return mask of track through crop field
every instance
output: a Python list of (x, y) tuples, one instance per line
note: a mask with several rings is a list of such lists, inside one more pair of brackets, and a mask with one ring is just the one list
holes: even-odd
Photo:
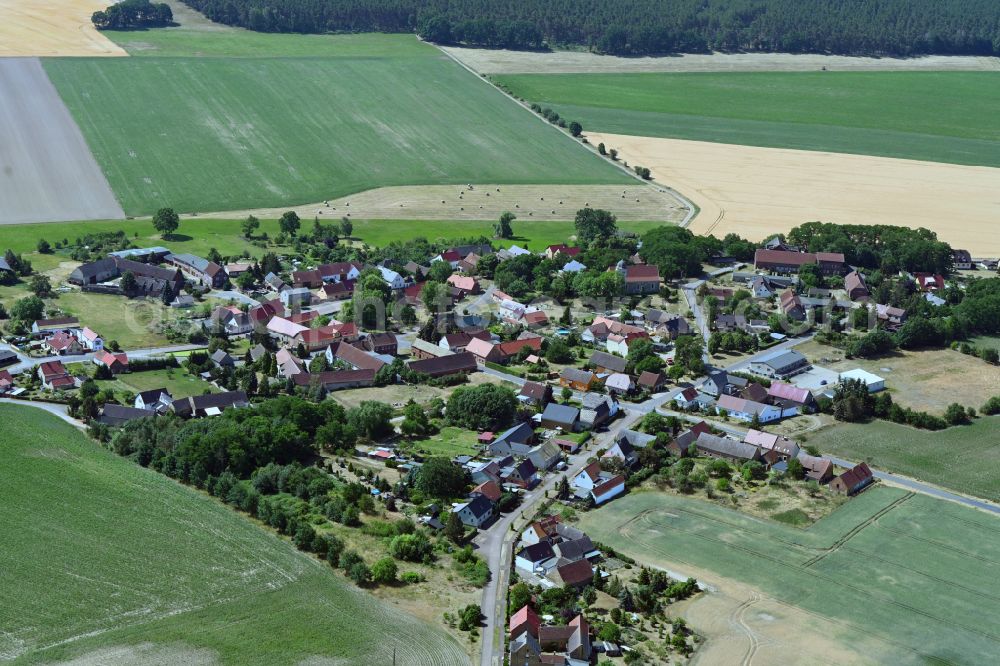
[(431, 46), (418, 43), (413, 36), (313, 36), (169, 31), (128, 36), (134, 57), (115, 59), (47, 59), (46, 70), (76, 120), (127, 214), (148, 214), (165, 205), (182, 212), (200, 212), (306, 204), (382, 186), (491, 182), (509, 184), (635, 184), (634, 180), (509, 100)]
[[(596, 540), (611, 544), (638, 560), (660, 566), (698, 568), (711, 574), (747, 585), (791, 608), (792, 614), (813, 615), (837, 627), (836, 640), (846, 647), (861, 640), (885, 652), (867, 655), (871, 660), (901, 664), (965, 664), (990, 662), (1000, 649), (1000, 626), (995, 619), (1000, 610), (1000, 521), (989, 515), (951, 503), (890, 488), (878, 487), (868, 490), (807, 529), (797, 529), (699, 501), (650, 491), (634, 493), (583, 515), (580, 526)], [(787, 654), (786, 663), (801, 660), (801, 655)]]
[(464, 664), (468, 661), (461, 646), (441, 633), (394, 610), (346, 582), (326, 566), (214, 500), (104, 450), (69, 425), (30, 407), (0, 405), (4, 434), (0, 442), (0, 485), (3, 489), (4, 519), (0, 524), (0, 599), (0, 660), (18, 658), (20, 663), (40, 663), (80, 658), (82, 663), (240, 664), (389, 663), (395, 648), (399, 664)]

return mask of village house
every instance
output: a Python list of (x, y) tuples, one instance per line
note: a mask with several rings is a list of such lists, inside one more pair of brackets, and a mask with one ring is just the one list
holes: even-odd
[(771, 463), (798, 457), (801, 449), (796, 442), (783, 436), (750, 428), (746, 434), (743, 441), (748, 444), (759, 447), (765, 456), (772, 453), (774, 457)]
[(526, 456), (531, 450), (536, 437), (533, 427), (527, 422), (522, 422), (509, 428), (493, 440), (489, 445), (490, 455), (499, 456), (506, 456), (511, 455)]
[(970, 251), (962, 249), (955, 249), (952, 251), (953, 257), (953, 268), (956, 270), (972, 270), (974, 266)]
[(556, 555), (550, 542), (546, 539), (531, 544), (520, 550), (515, 557), (515, 567), (526, 573), (544, 573), (546, 569), (555, 564), (556, 560)]
[(314, 329), (308, 329), (297, 334), (292, 342), (293, 346), (302, 345), (309, 354), (327, 348), (336, 342), (341, 337), (335, 326), (324, 326)]
[(580, 410), (573, 406), (560, 404), (555, 402), (549, 402), (540, 417), (540, 425), (545, 428), (554, 429), (558, 428), (566, 432), (574, 432), (578, 429), (580, 420)]
[(447, 278), (447, 283), (467, 294), (475, 294), (479, 293), (480, 289), (478, 281), (473, 277), (454, 274)]
[(580, 252), (580, 247), (571, 247), (564, 244), (555, 244), (547, 247), (545, 251), (545, 257), (548, 259), (553, 259), (560, 254), (569, 257), (576, 257)]
[(304, 306), (308, 306), (311, 302), (313, 292), (309, 288), (303, 287), (296, 287), (291, 289), (285, 290), (280, 293), (280, 299), (283, 306), (289, 309)]
[(16, 352), (9, 350), (0, 350), (0, 367), (12, 365), (19, 362), (19, 358)]
[(716, 413), (721, 414), (725, 412), (732, 417), (747, 422), (753, 422), (755, 415), (761, 423), (766, 423), (779, 420), (783, 417), (783, 411), (781, 407), (752, 401), (728, 395), (721, 395), (716, 404)]
[(149, 411), (126, 406), (119, 405), (114, 403), (108, 403), (103, 405), (97, 418), (97, 422), (110, 427), (120, 427), (131, 421), (156, 415)]
[(61, 361), (50, 361), (39, 364), (37, 372), (43, 387), (48, 390), (68, 390), (76, 387), (76, 380), (71, 376), (66, 368)]
[(848, 296), (851, 301), (868, 301), (870, 294), (863, 277), (858, 271), (853, 270), (844, 277), (844, 288)]
[(694, 387), (686, 387), (676, 394), (673, 399), (674, 404), (681, 410), (690, 410), (699, 405), (698, 399), (699, 393)]
[[(574, 618), (565, 626), (554, 626), (540, 625), (537, 617), (527, 605), (511, 617), (511, 630), (507, 663), (511, 666), (538, 666), (556, 664), (563, 666), (584, 666), (591, 663), (593, 652), (589, 624), (580, 614)], [(582, 576), (582, 569), (579, 575), (567, 576), (573, 578)]]
[(677, 314), (655, 309), (650, 309), (645, 314), (645, 325), (647, 329), (654, 333), (668, 338), (674, 340), (681, 335), (689, 335), (691, 332), (690, 326), (686, 319)]
[(453, 508), (453, 512), (457, 514), (464, 525), (479, 528), (480, 528), (494, 517), (495, 513), (495, 505), (483, 495), (477, 495), (472, 499), (465, 503), (458, 505)]
[(661, 372), (644, 371), (640, 375), (636, 383), (639, 389), (645, 391), (652, 393), (660, 392), (668, 384), (668, 376)]
[(774, 292), (770, 287), (768, 281), (762, 276), (756, 275), (746, 284), (755, 299), (769, 299), (774, 296)]
[(805, 453), (800, 451), (797, 457), (804, 470), (806, 479), (814, 480), (820, 483), (825, 483), (829, 481), (833, 478), (834, 465), (830, 460), (820, 457), (811, 456)]
[(325, 282), (331, 283), (354, 282), (359, 278), (364, 266), (357, 262), (337, 262), (318, 266), (317, 269)]
[(919, 291), (926, 292), (942, 291), (945, 287), (945, 279), (943, 275), (917, 272), (913, 274), (914, 281)]
[(804, 321), (806, 317), (805, 309), (798, 295), (793, 290), (789, 289), (781, 293), (779, 300), (782, 313), (791, 320), (800, 321)]
[(602, 351), (598, 350), (593, 352), (589, 360), (589, 364), (597, 373), (621, 373), (625, 371), (627, 366), (627, 362), (625, 358)]
[(329, 283), (325, 282), (313, 292), (316, 301), (338, 301), (350, 299), (353, 294), (353, 290), (354, 282), (347, 281)]
[(606, 343), (610, 335), (615, 335), (623, 338), (627, 336), (638, 335), (648, 336), (644, 328), (628, 324), (603, 316), (597, 316), (593, 321), (591, 325), (581, 333), (581, 340), (588, 343), (597, 345)]
[(874, 477), (872, 472), (866, 463), (862, 462), (833, 479), (830, 483), (830, 488), (838, 493), (846, 495), (853, 495), (862, 490), (874, 481)]
[(278, 376), (285, 379), (291, 378), (298, 374), (305, 372), (304, 362), (286, 348), (280, 348), (275, 355), (275, 360), (278, 367)]
[(268, 335), (282, 345), (293, 345), (296, 337), (301, 333), (308, 330), (308, 327), (297, 324), (281, 316), (274, 316), (267, 322), (266, 329)]
[(530, 330), (535, 330), (543, 328), (549, 324), (549, 320), (547, 314), (541, 310), (535, 310), (527, 309), (521, 317), (520, 323)]
[(566, 387), (579, 391), (589, 391), (597, 382), (597, 376), (592, 372), (571, 367), (567, 367), (560, 371), (559, 380), (560, 385)]
[(324, 284), (323, 277), (319, 270), (314, 269), (312, 270), (294, 271), (290, 274), (294, 288), (303, 288), (314, 289), (318, 288)]
[(85, 350), (74, 335), (61, 331), (59, 331), (44, 340), (44, 345), (51, 354), (63, 356), (83, 354)]
[(381, 274), (383, 281), (394, 291), (401, 291), (406, 287), (406, 283), (403, 277), (399, 273), (384, 266), (377, 266), (378, 269)]
[(614, 373), (605, 378), (604, 385), (610, 394), (625, 395), (632, 393), (635, 389), (635, 384), (629, 375), (622, 373)]
[(737, 464), (742, 464), (749, 461), (763, 462), (762, 453), (758, 447), (741, 442), (703, 432), (699, 434), (694, 443), (699, 454), (705, 456), (724, 459)]
[(359, 369), (357, 370), (336, 370), (313, 373), (304, 372), (294, 375), (293, 380), (295, 385), (303, 388), (320, 387), (329, 392), (346, 389), (373, 387), (376, 371), (371, 369)]
[(329, 346), (324, 353), (328, 363), (332, 366), (339, 362), (350, 366), (356, 370), (366, 369), (376, 371), (380, 370), (387, 363), (375, 355), (346, 342), (339, 342)]
[(242, 391), (230, 391), (219, 393), (202, 395), (179, 399), (172, 402), (170, 410), (175, 414), (183, 418), (197, 418), (217, 415), (228, 409), (250, 407), (250, 402), (246, 393)]
[(518, 396), (519, 401), (525, 404), (537, 407), (543, 407), (551, 402), (553, 393), (551, 385), (545, 383), (530, 381), (526, 381), (521, 387)]
[(556, 466), (561, 460), (561, 450), (557, 445), (550, 441), (546, 441), (533, 448), (526, 457), (530, 460), (537, 470), (544, 472), (549, 470)]
[(771, 403), (782, 408), (784, 417), (790, 416), (800, 413), (809, 413), (816, 410), (816, 400), (810, 391), (781, 381), (774, 381), (767, 389), (768, 398)]
[(364, 341), (366, 349), (377, 354), (384, 354), (392, 356), (396, 356), (398, 351), (398, 341), (394, 334), (386, 332), (374, 333), (367, 336)]
[(220, 288), (225, 285), (228, 277), (223, 268), (215, 263), (191, 254), (183, 253), (181, 254), (170, 254), (163, 258), (165, 262), (176, 267), (190, 280), (209, 288)]
[(625, 270), (624, 280), (625, 288), (625, 293), (629, 295), (640, 294), (654, 294), (658, 292), (660, 288), (660, 277), (657, 265), (630, 265)]
[(466, 352), (454, 354), (420, 360), (412, 360), (408, 362), (408, 366), (412, 371), (434, 377), (440, 377), (458, 374), (475, 372), (478, 368), (475, 356)]
[(505, 484), (513, 485), (523, 489), (530, 489), (538, 482), (537, 469), (529, 458), (525, 458), (519, 462), (501, 469), (500, 474), (501, 481)]
[(169, 409), (173, 399), (172, 395), (164, 388), (160, 388), (139, 392), (134, 399), (134, 408), (160, 413), (164, 413)]
[(613, 397), (596, 393), (587, 393), (582, 400), (582, 408), (580, 414), (580, 426), (587, 429), (599, 428), (612, 419), (617, 415), (620, 407), (618, 401)]
[(456, 352), (443, 345), (443, 338), (442, 344), (436, 345), (419, 338), (412, 342), (410, 350), (410, 355), (412, 359), (417, 360), (436, 358), (443, 356), (449, 356)]
[(602, 456), (602, 460), (617, 460), (627, 469), (633, 467), (638, 461), (638, 455), (628, 438), (620, 435)]
[(902, 326), (905, 322), (907, 318), (907, 313), (905, 309), (883, 304), (875, 304), (877, 320), (881, 323), (889, 330), (895, 330)]
[(643, 330), (636, 332), (631, 332), (624, 334), (618, 334), (612, 333), (608, 335), (605, 343), (605, 347), (608, 352), (618, 354), (624, 357), (628, 355), (631, 344), (640, 339), (648, 339), (648, 334)]
[(93, 357), (93, 361), (94, 365), (107, 367), (113, 374), (118, 374), (129, 370), (129, 360), (127, 354), (123, 352), (112, 353), (106, 350), (102, 350), (95, 353)]
[(625, 477), (622, 475), (616, 475), (607, 480), (602, 482), (597, 485), (590, 491), (590, 495), (593, 500), (595, 505), (600, 505), (624, 493), (625, 489)]

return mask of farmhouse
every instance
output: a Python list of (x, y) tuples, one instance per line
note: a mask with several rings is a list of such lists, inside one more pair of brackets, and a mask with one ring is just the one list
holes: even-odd
[(411, 361), (407, 364), (411, 370), (418, 373), (426, 374), (432, 377), (439, 377), (457, 374), (475, 372), (478, 368), (475, 357), (467, 352), (421, 360)]
[(375, 355), (345, 342), (341, 342), (330, 345), (325, 352), (326, 359), (331, 366), (338, 361), (348, 364), (354, 369), (369, 369), (377, 372), (387, 363)]
[(780, 306), (784, 315), (790, 319), (798, 321), (804, 321), (806, 314), (802, 302), (797, 294), (793, 290), (789, 289), (781, 293), (780, 298)]
[(871, 297), (863, 277), (858, 271), (853, 270), (844, 277), (844, 287), (850, 301), (866, 301)]
[(874, 481), (874, 477), (870, 469), (867, 464), (862, 462), (833, 479), (830, 484), (831, 489), (841, 494), (850, 495), (854, 494), (863, 489)]
[(285, 290), (280, 293), (280, 299), (282, 304), (287, 308), (293, 308), (305, 305), (308, 306), (311, 302), (312, 292), (309, 288), (303, 287), (296, 287), (294, 288)]
[(226, 282), (228, 277), (223, 268), (215, 263), (191, 254), (183, 253), (181, 254), (169, 254), (163, 259), (166, 263), (176, 266), (187, 278), (208, 288), (221, 288)]
[(635, 389), (635, 385), (630, 376), (623, 373), (614, 373), (605, 378), (605, 386), (609, 393), (616, 394), (629, 394)]
[(800, 452), (797, 456), (805, 471), (806, 478), (822, 483), (826, 483), (833, 478), (833, 462), (827, 459), (813, 456)]
[(62, 331), (58, 331), (44, 341), (44, 345), (52, 354), (59, 355), (75, 355), (82, 354), (84, 349), (75, 336)]
[(969, 251), (962, 249), (953, 249), (953, 266), (955, 270), (973, 270), (973, 260)]
[(316, 270), (319, 272), (325, 282), (332, 283), (339, 283), (348, 281), (352, 282), (358, 279), (363, 269), (363, 265), (357, 262), (337, 262), (318, 266)]
[(324, 283), (322, 274), (317, 270), (308, 270), (304, 271), (292, 271), (291, 276), (294, 288), (302, 288), (315, 289), (321, 287)]
[(386, 332), (374, 333), (367, 336), (364, 341), (365, 348), (370, 351), (376, 354), (383, 354), (392, 356), (396, 356), (398, 349), (398, 341), (394, 334)]
[(297, 324), (289, 320), (279, 316), (274, 316), (268, 322), (266, 326), (266, 330), (269, 335), (280, 343), (287, 345), (293, 344), (295, 338), (301, 333), (308, 330), (308, 327)]
[(438, 346), (445, 350), (456, 352), (466, 351), (469, 343), (476, 338), (488, 341), (492, 340), (490, 332), (486, 330), (480, 330), (476, 331), (462, 331), (445, 335), (440, 340)]
[(36, 335), (60, 332), (73, 335), (81, 328), (79, 321), (76, 317), (63, 317), (59, 318), (44, 319), (33, 322), (31, 332)]
[(479, 285), (476, 279), (470, 276), (452, 275), (447, 278), (447, 284), (448, 284), (468, 294), (474, 294), (479, 293)]
[(603, 454), (602, 459), (607, 460), (614, 459), (620, 461), (626, 468), (630, 468), (638, 462), (638, 456), (627, 436), (619, 436), (608, 450)]
[(75, 388), (76, 384), (75, 380), (68, 372), (66, 368), (61, 361), (52, 361), (41, 363), (38, 367), (38, 375), (44, 388), (50, 390), (65, 390)]
[(497, 437), (494, 441), (490, 443), (489, 448), (491, 454), (504, 456), (513, 455), (525, 456), (529, 453), (535, 440), (534, 430), (528, 422), (522, 422), (510, 428)]
[(296, 386), (305, 387), (320, 386), (327, 391), (334, 391), (344, 389), (361, 388), (373, 386), (376, 372), (372, 369), (357, 369), (355, 370), (338, 370), (315, 373), (302, 372), (294, 375), (293, 380)]
[(711, 457), (720, 458), (741, 464), (748, 461), (762, 461), (762, 455), (759, 447), (703, 432), (699, 434), (694, 443), (699, 454)]
[(114, 375), (129, 370), (129, 360), (126, 353), (122, 352), (114, 353), (104, 350), (95, 353), (93, 357), (93, 364), (107, 367)]
[(561, 450), (557, 445), (550, 441), (546, 441), (532, 449), (528, 454), (528, 458), (538, 470), (546, 471), (558, 464), (561, 459)]
[(452, 355), (455, 352), (442, 345), (436, 345), (418, 338), (412, 342), (410, 352), (411, 358), (418, 360)]
[(556, 556), (551, 544), (548, 540), (542, 540), (529, 545), (517, 553), (515, 560), (515, 566), (525, 572), (532, 573), (539, 571), (544, 571), (546, 564), (554, 564)]

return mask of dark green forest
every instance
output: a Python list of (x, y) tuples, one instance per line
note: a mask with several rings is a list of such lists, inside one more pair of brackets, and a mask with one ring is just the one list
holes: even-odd
[(1000, 55), (1000, 3), (995, 0), (184, 0), (216, 21), (264, 32), (416, 32), (433, 42), (497, 48), (538, 49), (554, 46), (582, 46), (603, 53), (622, 55), (663, 54), (680, 52), (731, 51), (796, 52), (900, 56), (923, 54)]

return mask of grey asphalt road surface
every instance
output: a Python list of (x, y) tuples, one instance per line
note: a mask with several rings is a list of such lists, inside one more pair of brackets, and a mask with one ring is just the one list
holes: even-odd
[(68, 415), (68, 408), (64, 405), (31, 401), (18, 400), (7, 398), (0, 398), (0, 404), (10, 404), (30, 407), (42, 410), (54, 415), (64, 421), (80, 429), (86, 429), (86, 425)]
[(0, 224), (96, 219), (123, 219), (124, 213), (76, 123), (37, 58), (0, 58)]

